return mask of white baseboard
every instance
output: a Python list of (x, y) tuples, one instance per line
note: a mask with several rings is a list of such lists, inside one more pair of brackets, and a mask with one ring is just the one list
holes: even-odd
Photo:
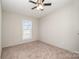
[(79, 51), (70, 50), (65, 48), (60, 47), (56, 45), (48, 40), (49, 41), (43, 40), (39, 40), (46, 43), (50, 45), (52, 45), (65, 50), (70, 51), (70, 52), (79, 54)]
[(79, 54), (79, 51), (75, 51), (73, 52)]
[(25, 43), (30, 43), (28, 42), (37, 41), (35, 40), (29, 39), (31, 40), (25, 40), (18, 42), (12, 44), (8, 44), (4, 46), (1, 47), (4, 48), (14, 46)]

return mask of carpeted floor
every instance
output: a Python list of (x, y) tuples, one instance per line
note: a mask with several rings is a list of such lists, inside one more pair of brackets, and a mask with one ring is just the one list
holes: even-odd
[(15, 46), (6, 48), (3, 49), (2, 55), (2, 59), (79, 59), (79, 55), (75, 53), (72, 53), (68, 51), (58, 48), (54, 46), (49, 45), (39, 41), (35, 41), (35, 42), (28, 43)]

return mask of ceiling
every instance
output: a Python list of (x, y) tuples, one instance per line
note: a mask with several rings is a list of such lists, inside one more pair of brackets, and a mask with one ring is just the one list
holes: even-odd
[[(37, 18), (41, 18), (47, 15), (52, 12), (58, 8), (59, 8), (66, 5), (70, 3), (70, 0), (45, 0), (45, 2), (51, 2), (52, 4), (52, 6), (46, 6), (44, 7), (44, 11), (40, 11), (36, 9), (34, 10), (30, 9), (35, 6), (34, 4), (27, 2), (30, 0), (2, 0), (2, 7), (3, 11), (6, 11), (20, 14), (28, 16), (31, 16)], [(31, 1), (35, 1), (37, 0), (33, 0)]]

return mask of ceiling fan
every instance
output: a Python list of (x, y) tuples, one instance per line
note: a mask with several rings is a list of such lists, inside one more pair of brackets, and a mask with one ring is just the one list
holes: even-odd
[(36, 6), (32, 8), (32, 10), (35, 9), (43, 11), (45, 9), (42, 7), (47, 6), (51, 6), (53, 4), (51, 3), (44, 3), (45, 0), (38, 0), (35, 2), (31, 0), (28, 1), (34, 4), (36, 4)]

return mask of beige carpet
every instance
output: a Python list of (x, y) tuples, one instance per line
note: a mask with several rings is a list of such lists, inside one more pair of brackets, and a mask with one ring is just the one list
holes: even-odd
[(2, 55), (2, 59), (79, 59), (79, 55), (75, 53), (72, 53), (68, 51), (58, 48), (54, 46), (49, 45), (39, 41), (35, 41), (35, 42), (28, 43), (15, 46), (6, 48), (3, 49)]

